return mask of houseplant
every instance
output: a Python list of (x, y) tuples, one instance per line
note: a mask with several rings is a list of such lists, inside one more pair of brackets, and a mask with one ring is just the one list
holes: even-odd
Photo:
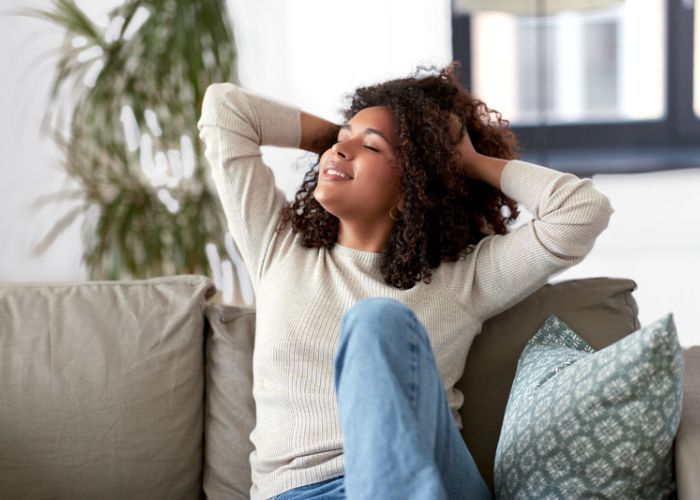
[[(74, 200), (79, 204), (65, 214), (34, 248), (36, 253), (44, 252), (60, 233), (84, 213), (83, 233), (84, 259), (91, 279), (124, 279), (153, 277), (168, 274), (205, 274), (208, 263), (205, 247), (209, 242), (223, 252), (226, 225), (220, 203), (207, 174), (201, 143), (195, 132), (204, 92), (210, 82), (237, 81), (235, 44), (224, 0), (127, 0), (111, 10), (107, 27), (98, 26), (73, 0), (52, 0), (51, 9), (21, 9), (15, 14), (37, 17), (60, 26), (65, 32), (42, 130), (57, 143), (63, 154), (63, 167), (78, 188), (64, 189), (37, 200), (37, 205), (62, 200)], [(61, 103), (68, 109), (69, 120), (62, 124)]]

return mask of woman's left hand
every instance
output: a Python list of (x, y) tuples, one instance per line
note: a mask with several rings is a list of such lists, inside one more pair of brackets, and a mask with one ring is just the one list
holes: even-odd
[[(502, 171), (509, 160), (496, 158), (480, 154), (475, 149), (467, 130), (464, 133), (456, 147), (461, 157), (461, 163), (467, 176), (476, 180), (488, 183), (500, 190), (500, 183)], [(457, 141), (462, 131), (462, 125), (458, 117), (454, 114), (450, 112), (450, 135), (453, 141)]]
[(454, 143), (456, 141), (461, 137), (456, 147), (460, 155), (461, 161), (467, 175), (468, 176), (476, 179), (477, 171), (470, 166), (476, 163), (478, 154), (475, 149), (467, 130), (463, 130), (462, 124), (456, 115), (450, 112), (450, 136)]

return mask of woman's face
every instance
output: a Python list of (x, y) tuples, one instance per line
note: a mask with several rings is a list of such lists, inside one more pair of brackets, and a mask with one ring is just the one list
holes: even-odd
[[(400, 177), (400, 169), (394, 151), (395, 138), (391, 112), (384, 106), (375, 106), (358, 111), (346, 124), (341, 126), (336, 143), (322, 155), (319, 166), (319, 177), (314, 197), (326, 210), (342, 220), (357, 222), (370, 225), (376, 222), (386, 223), (391, 208), (397, 205), (402, 208), (399, 183)], [(327, 170), (334, 167), (346, 173), (350, 178), (343, 180), (328, 176)], [(395, 208), (392, 215), (398, 215)]]

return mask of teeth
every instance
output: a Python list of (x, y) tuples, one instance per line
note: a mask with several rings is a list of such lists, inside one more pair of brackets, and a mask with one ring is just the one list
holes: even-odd
[(346, 179), (349, 177), (335, 169), (331, 168), (326, 171), (327, 175), (328, 174), (339, 176)]

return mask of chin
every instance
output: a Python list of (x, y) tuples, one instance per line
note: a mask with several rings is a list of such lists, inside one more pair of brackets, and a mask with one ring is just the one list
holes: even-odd
[(317, 186), (312, 193), (313, 198), (325, 209), (323, 210), (329, 211), (328, 209), (322, 201), (318, 199), (317, 194), (318, 186)]
[(312, 192), (313, 197), (325, 211), (338, 218), (340, 217), (335, 213), (333, 209), (329, 207), (316, 197), (316, 190), (314, 190), (313, 194)]

